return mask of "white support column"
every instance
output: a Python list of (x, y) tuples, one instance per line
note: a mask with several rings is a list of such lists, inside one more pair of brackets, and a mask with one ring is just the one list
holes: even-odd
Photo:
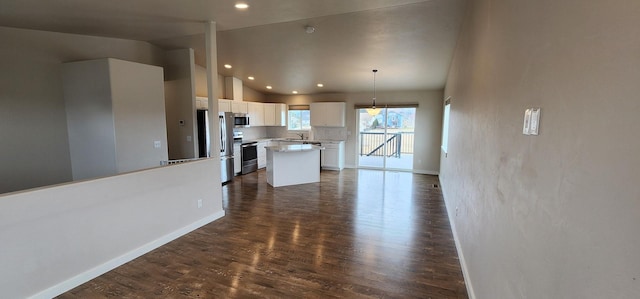
[(215, 185), (221, 195), (221, 168), (219, 156), (220, 148), (220, 128), (218, 120), (218, 112), (219, 112), (217, 100), (218, 89), (217, 56), (217, 39), (216, 24), (213, 20), (205, 23), (206, 69), (207, 76), (208, 98), (209, 129), (211, 144), (211, 156), (215, 161), (215, 172), (216, 183)]

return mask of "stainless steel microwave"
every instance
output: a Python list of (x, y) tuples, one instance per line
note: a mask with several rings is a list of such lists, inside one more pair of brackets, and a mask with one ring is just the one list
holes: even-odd
[(249, 117), (247, 114), (241, 113), (235, 113), (234, 116), (234, 125), (236, 128), (249, 127), (250, 127), (250, 122)]

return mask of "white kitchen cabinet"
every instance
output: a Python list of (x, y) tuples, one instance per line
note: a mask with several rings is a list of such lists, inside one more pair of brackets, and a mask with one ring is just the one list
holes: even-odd
[(241, 143), (239, 142), (234, 142), (234, 156), (233, 154), (234, 160), (234, 172), (236, 175), (241, 173), (242, 169), (241, 150)]
[(231, 105), (231, 112), (236, 113), (242, 113), (247, 114), (248, 112), (248, 107), (247, 102), (237, 101), (230, 101)]
[(324, 127), (344, 127), (345, 125), (346, 103), (342, 102), (320, 102), (316, 103), (310, 103), (311, 126)]
[(199, 110), (207, 110), (208, 108), (208, 98), (202, 97), (196, 97), (196, 109)]
[(254, 102), (247, 102), (248, 108), (248, 113), (250, 120), (250, 125), (253, 126), (263, 126), (265, 125), (264, 116), (264, 107), (262, 103)]
[(264, 119), (264, 126), (286, 126), (286, 105), (279, 103), (264, 103), (263, 105), (265, 118)]
[(342, 170), (344, 167), (344, 141), (336, 141), (334, 142), (322, 142), (322, 146), (326, 148), (325, 149), (321, 156), (321, 163), (322, 169), (335, 170)]
[(272, 103), (265, 103), (263, 104), (264, 112), (264, 125), (267, 126), (275, 126), (276, 124), (276, 116), (275, 118), (276, 110), (276, 104)]
[(274, 104), (275, 106), (275, 126), (286, 126), (287, 116), (287, 109), (286, 104)]
[(267, 164), (267, 156), (266, 149), (265, 147), (269, 145), (270, 141), (268, 140), (262, 140), (264, 141), (259, 141), (257, 144), (258, 167), (258, 169), (265, 168)]
[(231, 101), (230, 100), (222, 99), (218, 99), (218, 102), (219, 112), (232, 112), (231, 103)]

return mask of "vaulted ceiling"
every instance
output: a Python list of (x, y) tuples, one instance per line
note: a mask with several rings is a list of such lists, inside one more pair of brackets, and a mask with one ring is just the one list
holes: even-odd
[[(191, 0), (187, 1), (165, 0), (108, 1), (88, 0), (1, 0), (0, 5), (0, 26), (23, 28), (147, 41), (165, 49), (192, 47), (195, 51), (197, 64), (204, 65), (204, 22), (211, 20), (216, 22), (218, 33), (218, 72), (223, 75), (241, 78), (245, 85), (264, 93), (290, 94), (294, 89), (303, 94), (368, 91), (372, 88), (372, 69), (378, 69), (376, 85), (378, 90), (418, 90), (443, 88), (456, 43), (466, 0), (237, 0)], [(233, 5), (238, 2), (250, 4), (247, 10), (238, 10)], [(306, 33), (305, 26), (315, 27), (314, 33)], [(233, 69), (224, 69), (223, 64), (231, 64)], [(273, 85), (273, 90), (266, 90), (265, 85)], [(324, 83), (324, 88), (317, 87), (316, 83)], [(248, 80), (247, 76), (254, 76), (255, 80)]]

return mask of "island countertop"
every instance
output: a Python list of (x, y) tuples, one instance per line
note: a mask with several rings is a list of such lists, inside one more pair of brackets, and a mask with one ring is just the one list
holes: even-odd
[(325, 147), (309, 144), (292, 144), (288, 145), (282, 145), (266, 146), (265, 148), (272, 151), (277, 152), (299, 152), (304, 151), (323, 150), (324, 148)]

